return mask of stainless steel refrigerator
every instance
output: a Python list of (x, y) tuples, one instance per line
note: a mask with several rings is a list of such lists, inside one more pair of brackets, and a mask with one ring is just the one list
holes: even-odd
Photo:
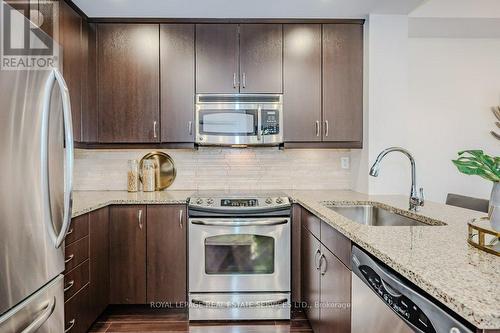
[(0, 333), (22, 332), (59, 333), (64, 332), (64, 297), (63, 293), (64, 241), (71, 219), (71, 196), (73, 161), (73, 143), (69, 94), (62, 75), (57, 68), (43, 70), (0, 70)]

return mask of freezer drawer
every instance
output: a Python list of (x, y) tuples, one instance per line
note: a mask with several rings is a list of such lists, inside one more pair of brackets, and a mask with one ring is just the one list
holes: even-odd
[(64, 306), (63, 283), (63, 275), (59, 275), (50, 283), (0, 317), (0, 332), (5, 333), (15, 333), (22, 332), (29, 333), (33, 332), (42, 333), (59, 333), (64, 332)]

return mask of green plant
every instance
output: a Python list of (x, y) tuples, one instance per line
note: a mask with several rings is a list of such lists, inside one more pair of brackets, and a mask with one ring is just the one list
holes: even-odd
[(486, 154), (481, 150), (466, 150), (458, 153), (458, 158), (452, 161), (459, 171), (467, 175), (477, 175), (481, 177), (490, 181), (496, 182), (500, 182), (500, 157), (493, 157)]

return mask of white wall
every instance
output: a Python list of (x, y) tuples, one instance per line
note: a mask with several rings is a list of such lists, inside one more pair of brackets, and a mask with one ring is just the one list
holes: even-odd
[(365, 43), (365, 130), (364, 149), (360, 151), (352, 151), (353, 164), (359, 163), (359, 166), (353, 167), (353, 189), (358, 191), (372, 193), (408, 193), (410, 188), (409, 161), (402, 155), (390, 155), (383, 162), (379, 178), (368, 177), (369, 166), (375, 159), (378, 153), (385, 148), (392, 146), (408, 147), (407, 126), (409, 120), (408, 99), (408, 68), (407, 64), (408, 22), (407, 16), (399, 15), (370, 15), (368, 22), (365, 27), (366, 38)]
[(409, 108), (414, 124), (408, 131), (410, 139), (409, 146), (415, 153), (419, 162), (421, 179), (426, 188), (429, 199), (443, 202), (448, 192), (460, 193), (478, 197), (488, 198), (492, 185), (478, 177), (470, 177), (460, 174), (449, 160), (456, 157), (456, 152), (465, 149), (483, 149), (491, 154), (500, 155), (500, 142), (490, 135), (489, 131), (494, 129), (494, 117), (491, 112), (491, 106), (500, 105), (500, 39), (474, 39), (410, 38), (409, 43), (408, 61), (409, 75)]
[[(500, 104), (500, 39), (414, 38), (408, 38), (407, 16), (381, 15), (370, 15), (367, 27), (367, 68), (364, 75), (368, 86), (366, 90), (366, 108), (368, 123), (365, 129), (368, 142), (362, 151), (350, 153), (357, 164), (353, 169), (353, 186), (355, 190), (371, 193), (408, 194), (410, 186), (409, 163), (404, 156), (393, 153), (383, 161), (379, 178), (367, 177), (367, 170), (382, 149), (391, 146), (401, 146), (411, 150), (417, 162), (417, 183), (425, 188), (427, 200), (444, 202), (448, 191), (487, 199), (492, 185), (477, 177), (469, 177), (459, 173), (450, 161), (460, 149), (483, 149), (494, 155), (500, 155), (500, 142), (492, 137), (488, 132), (494, 128), (494, 118), (490, 110), (492, 106)], [(363, 177), (369, 178), (363, 183)]]

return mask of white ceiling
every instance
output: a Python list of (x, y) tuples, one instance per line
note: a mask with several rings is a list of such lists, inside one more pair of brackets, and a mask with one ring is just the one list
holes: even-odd
[(500, 0), (428, 0), (423, 3), (410, 14), (411, 17), (444, 18), (500, 18)]
[(408, 14), (425, 0), (73, 0), (74, 3), (90, 17), (125, 17), (148, 18), (364, 18), (369, 14)]

